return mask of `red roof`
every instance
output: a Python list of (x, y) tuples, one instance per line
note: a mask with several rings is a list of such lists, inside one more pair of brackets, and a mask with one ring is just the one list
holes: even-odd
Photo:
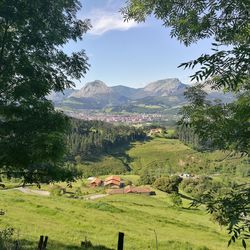
[(127, 194), (131, 193), (138, 194), (151, 194), (151, 190), (149, 188), (145, 187), (139, 187), (127, 186), (127, 187), (123, 189), (119, 188), (121, 189), (111, 189), (107, 190), (107, 193), (110, 194)]
[(124, 189), (109, 189), (108, 188), (107, 193), (112, 195), (113, 194), (124, 194)]
[(118, 176), (109, 176), (111, 177), (107, 177), (104, 182), (105, 187), (107, 185), (113, 185), (120, 186), (121, 178)]
[(150, 193), (151, 191), (149, 188), (145, 187), (137, 187), (127, 186), (125, 189), (125, 193)]
[(92, 184), (96, 184), (97, 185), (101, 184), (102, 180), (98, 178), (93, 179), (90, 183)]
[(105, 182), (108, 181), (112, 180), (119, 181), (120, 183), (121, 179), (119, 176), (110, 176), (106, 178), (105, 181)]

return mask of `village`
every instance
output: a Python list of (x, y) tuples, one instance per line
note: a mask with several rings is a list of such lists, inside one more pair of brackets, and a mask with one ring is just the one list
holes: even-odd
[(81, 110), (81, 111), (64, 110), (64, 111), (68, 116), (73, 117), (79, 119), (91, 121), (92, 120), (98, 120), (106, 122), (117, 123), (135, 124), (148, 123), (164, 121), (168, 121), (169, 119), (170, 118), (165, 115), (161, 114), (154, 113), (156, 114), (135, 113), (119, 114), (121, 113), (113, 113), (97, 112), (94, 110), (85, 111)]

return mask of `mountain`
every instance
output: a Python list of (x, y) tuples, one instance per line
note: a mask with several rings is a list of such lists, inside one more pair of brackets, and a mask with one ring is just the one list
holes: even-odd
[(166, 79), (157, 81), (150, 83), (144, 87), (143, 91), (148, 95), (153, 96), (168, 96), (170, 95), (175, 94), (181, 90), (183, 90), (183, 92), (186, 88), (188, 86), (180, 82), (180, 80), (176, 78), (169, 78), (171, 79)]
[(70, 106), (68, 107), (79, 109), (101, 109), (105, 107), (109, 107), (118, 105), (122, 105), (127, 103), (128, 99), (126, 96), (121, 95), (113, 90), (111, 87), (109, 87), (103, 82), (99, 80), (95, 80), (97, 81), (90, 82), (86, 84), (83, 88), (74, 92), (67, 98), (63, 100), (63, 105)]
[(100, 96), (109, 95), (112, 91), (105, 83), (99, 80), (98, 80), (91, 82), (87, 83), (84, 87), (77, 91), (73, 93), (72, 93), (70, 97), (81, 98), (88, 98)]
[(141, 89), (137, 89), (125, 86), (119, 85), (117, 86), (115, 86), (111, 87), (114, 93), (115, 93), (122, 96), (129, 98), (131, 98), (137, 94)]
[[(178, 111), (179, 108), (187, 103), (187, 101), (184, 97), (183, 93), (187, 89), (188, 85), (184, 84), (177, 78), (171, 78), (167, 79), (164, 79), (149, 83), (143, 88), (133, 88), (120, 85), (109, 87), (103, 82), (99, 80), (87, 83), (86, 85), (79, 90), (66, 90), (64, 94), (59, 93), (55, 93), (49, 96), (54, 102), (57, 107), (66, 108), (70, 108), (74, 110), (83, 109), (93, 109), (102, 110), (108, 108), (112, 111), (122, 112), (127, 111), (127, 112), (146, 113), (162, 113), (169, 112), (170, 109)], [(229, 102), (233, 100), (233, 98), (231, 94), (224, 95), (223, 93), (215, 90), (207, 89), (209, 100), (216, 99), (220, 99), (225, 102)]]

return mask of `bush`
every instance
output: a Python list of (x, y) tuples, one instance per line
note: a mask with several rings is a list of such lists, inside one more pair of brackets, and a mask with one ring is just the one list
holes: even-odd
[(125, 178), (124, 183), (125, 186), (132, 185), (134, 183), (130, 180), (126, 179)]
[(199, 198), (201, 195), (210, 190), (212, 190), (216, 192), (221, 191), (223, 187), (223, 184), (219, 181), (215, 181), (208, 177), (204, 176), (202, 176), (202, 177), (194, 179), (190, 178), (191, 179), (184, 179), (181, 184), (180, 187), (181, 189), (195, 198)]
[(179, 207), (183, 206), (182, 205), (182, 201), (181, 197), (177, 194), (176, 193), (172, 193), (170, 196), (171, 202), (172, 202), (174, 206)]
[(12, 228), (5, 228), (7, 229), (0, 230), (0, 248), (1, 250), (5, 250), (14, 249), (14, 229)]
[(83, 194), (80, 187), (77, 187), (74, 194), (74, 198), (78, 198), (82, 196), (83, 196)]
[(175, 176), (171, 177), (161, 177), (155, 180), (154, 184), (154, 188), (155, 187), (160, 190), (164, 192), (171, 193), (178, 193), (179, 190), (178, 187), (182, 180), (183, 179), (178, 176)]
[(155, 182), (156, 178), (154, 174), (147, 169), (145, 169), (140, 176), (139, 183), (141, 185), (151, 185)]
[(53, 185), (50, 190), (51, 195), (54, 196), (61, 196), (65, 193), (65, 189), (58, 185)]

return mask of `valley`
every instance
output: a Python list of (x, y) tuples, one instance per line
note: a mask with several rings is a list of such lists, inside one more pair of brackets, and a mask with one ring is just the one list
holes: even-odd
[[(55, 103), (56, 108), (75, 118), (89, 120), (98, 120), (110, 122), (131, 124), (156, 123), (168, 126), (173, 126), (180, 116), (179, 115), (180, 108), (187, 104), (187, 101), (184, 96), (184, 93), (189, 86), (180, 82), (180, 80), (176, 78), (169, 78), (167, 79), (159, 80), (148, 84), (143, 88), (132, 88), (120, 85), (109, 87), (103, 82), (99, 80), (87, 83), (80, 90), (72, 89), (65, 90), (64, 93), (52, 93), (47, 97)], [(208, 95), (208, 99), (212, 101), (219, 99), (223, 102), (231, 102), (233, 98), (232, 94), (228, 93), (225, 94), (217, 90), (206, 88), (205, 90)]]

